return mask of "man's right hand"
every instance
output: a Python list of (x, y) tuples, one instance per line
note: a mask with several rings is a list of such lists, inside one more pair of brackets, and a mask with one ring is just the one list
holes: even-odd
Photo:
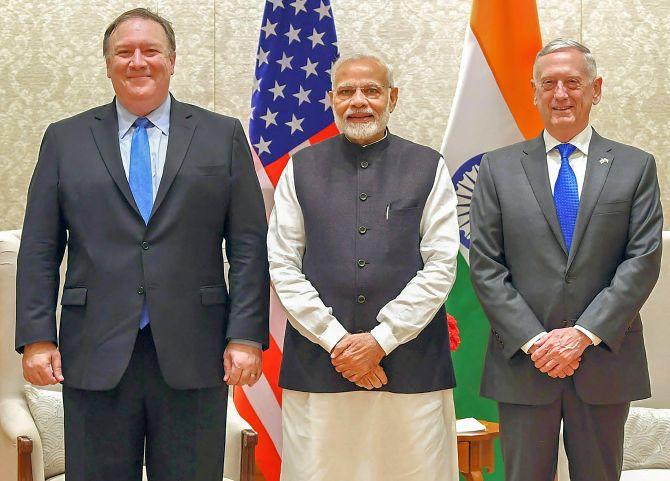
[(40, 386), (56, 384), (64, 380), (62, 373), (61, 356), (57, 347), (53, 342), (45, 341), (28, 344), (24, 347), (22, 364), (24, 378), (29, 382), (34, 385)]

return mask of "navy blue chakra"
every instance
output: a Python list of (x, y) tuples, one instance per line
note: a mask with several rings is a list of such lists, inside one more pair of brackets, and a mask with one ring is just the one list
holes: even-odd
[(457, 211), (459, 226), (460, 240), (464, 247), (470, 249), (470, 206), (476, 180), (478, 176), (479, 167), (483, 154), (480, 154), (463, 163), (453, 175), (452, 180), (457, 198)]

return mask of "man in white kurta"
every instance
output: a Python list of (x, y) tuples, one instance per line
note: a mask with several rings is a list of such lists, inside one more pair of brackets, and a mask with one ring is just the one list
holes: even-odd
[(452, 396), (453, 378), (444, 303), (454, 280), (459, 242), (455, 195), (445, 162), (438, 153), (390, 134), (385, 126), (398, 98), (389, 67), (374, 56), (358, 56), (340, 59), (333, 68), (333, 90), (331, 96), (336, 122), (343, 135), (303, 150), (289, 161), (277, 186), (268, 235), (270, 274), (278, 295), (289, 316), (280, 384), (283, 389), (283, 449), (282, 480), (289, 481), (414, 481), (454, 481), (458, 480), (454, 405)]

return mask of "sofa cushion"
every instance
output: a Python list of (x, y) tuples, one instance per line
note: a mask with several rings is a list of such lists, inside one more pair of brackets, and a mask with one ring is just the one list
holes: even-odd
[(34, 420), (42, 442), (45, 478), (50, 478), (65, 472), (64, 424), (62, 393), (57, 391), (38, 389), (27, 384), (24, 388), (24, 393), (32, 416)]
[(670, 409), (661, 409), (634, 407), (630, 410), (625, 426), (623, 470), (652, 469), (670, 469)]

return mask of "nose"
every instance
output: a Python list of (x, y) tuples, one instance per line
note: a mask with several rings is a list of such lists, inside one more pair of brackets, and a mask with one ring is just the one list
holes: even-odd
[(132, 56), (130, 65), (134, 68), (143, 68), (146, 64), (145, 60), (143, 56), (140, 48), (136, 48), (134, 51)]
[(354, 94), (351, 99), (350, 103), (354, 106), (359, 107), (367, 105), (368, 100), (362, 92), (360, 88), (357, 88)]
[(555, 89), (554, 94), (555, 98), (562, 99), (566, 98), (568, 97), (567, 90), (565, 86), (562, 81), (558, 81)]

